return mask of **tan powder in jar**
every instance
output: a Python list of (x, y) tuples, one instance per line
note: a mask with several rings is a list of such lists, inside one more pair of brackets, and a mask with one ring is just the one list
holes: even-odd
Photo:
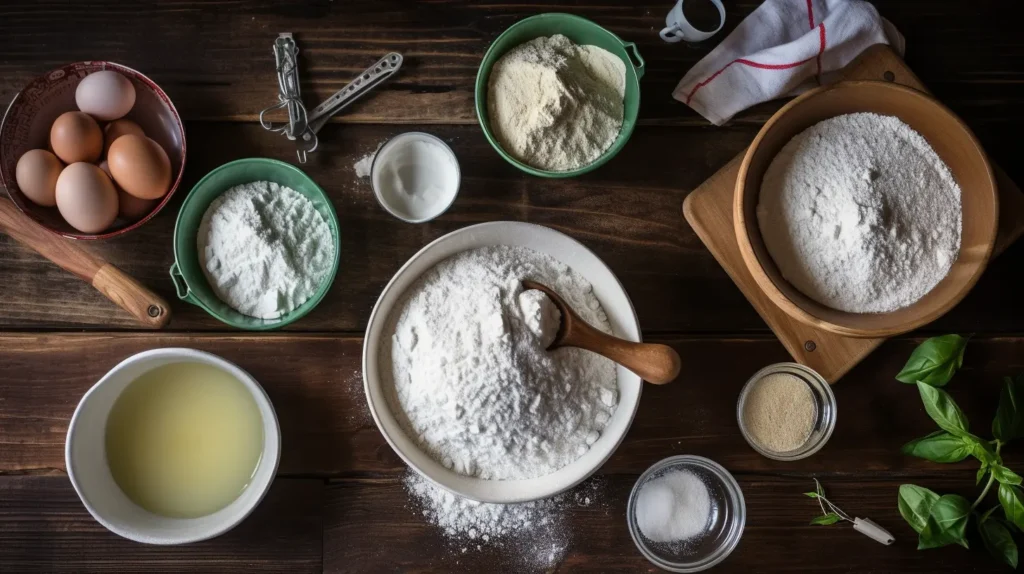
[(802, 446), (810, 436), (814, 422), (815, 410), (814, 398), (808, 385), (797, 376), (787, 373), (773, 373), (755, 382), (746, 397), (743, 410), (743, 420), (750, 436), (759, 446), (770, 451), (780, 453), (792, 451)]

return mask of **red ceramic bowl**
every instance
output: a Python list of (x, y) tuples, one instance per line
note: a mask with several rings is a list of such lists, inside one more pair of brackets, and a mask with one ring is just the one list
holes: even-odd
[[(0, 185), (4, 186), (19, 209), (47, 229), (66, 237), (78, 239), (102, 239), (121, 235), (144, 224), (165, 206), (180, 184), (185, 162), (186, 150), (184, 129), (178, 113), (168, 96), (148, 77), (130, 68), (112, 62), (86, 61), (71, 64), (50, 72), (30, 82), (11, 102), (0, 126)], [(172, 169), (172, 185), (168, 192), (150, 213), (135, 221), (127, 221), (119, 217), (109, 229), (97, 234), (83, 234), (66, 223), (55, 207), (45, 207), (34, 204), (23, 195), (17, 186), (15, 172), (18, 159), (29, 149), (49, 149), (49, 134), (52, 123), (61, 113), (78, 109), (75, 102), (75, 91), (78, 84), (88, 74), (102, 70), (114, 70), (131, 80), (136, 90), (136, 101), (134, 107), (125, 117), (139, 124), (147, 135), (163, 147), (169, 157)]]

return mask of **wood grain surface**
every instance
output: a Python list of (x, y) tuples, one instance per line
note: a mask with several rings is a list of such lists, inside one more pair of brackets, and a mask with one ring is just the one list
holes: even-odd
[[(449, 142), (460, 160), (463, 179), (458, 199), (445, 215), (430, 224), (406, 224), (388, 215), (376, 202), (368, 181), (355, 177), (353, 164), (387, 138), (414, 127), (329, 125), (321, 131), (321, 148), (303, 168), (330, 195), (340, 219), (341, 259), (336, 282), (316, 311), (287, 328), (300, 331), (363, 331), (379, 292), (403, 263), (428, 242), (460, 227), (485, 221), (520, 220), (550, 226), (581, 240), (612, 268), (631, 296), (645, 333), (767, 333), (767, 327), (679, 214), (685, 196), (741, 151), (756, 134), (756, 127), (717, 128), (639, 127), (621, 153), (598, 171), (570, 180), (545, 180), (524, 175), (505, 163), (489, 146), (478, 128), (470, 126), (431, 126), (430, 131)], [(135, 320), (76, 279), (5, 236), (0, 236), (0, 275), (4, 279), (0, 301), (0, 329), (49, 329), (54, 328), (135, 329)], [(84, 246), (137, 278), (173, 305), (172, 330), (223, 330), (227, 328), (198, 308), (178, 301), (167, 270), (173, 262), (172, 240), (175, 216), (186, 194), (181, 192), (154, 220), (125, 236)], [(1014, 245), (1007, 256), (994, 261), (971, 294), (953, 311), (925, 329), (934, 333), (948, 330), (1014, 332), (1024, 326), (1024, 298), (1018, 297), (1018, 286), (1024, 284), (1024, 245)], [(182, 190), (188, 190), (204, 174), (229, 160), (262, 156), (294, 161), (294, 145), (254, 124), (188, 123), (189, 158)], [(1019, 131), (1005, 126), (991, 140), (990, 149), (1014, 149)], [(1005, 161), (1008, 170), (1020, 172), (1020, 161)]]
[[(604, 474), (567, 493), (551, 527), (540, 529), (545, 535), (534, 539), (513, 539), (502, 545), (477, 545), (471, 540), (448, 540), (421, 519), (416, 503), (403, 507), (393, 503), (408, 497), (399, 479), (352, 479), (331, 482), (326, 490), (324, 568), (330, 572), (365, 572), (369, 563), (375, 572), (528, 572), (533, 571), (660, 572), (638, 552), (621, 552), (623, 541), (631, 543), (626, 520), (626, 502), (637, 476), (632, 474)], [(815, 488), (810, 475), (743, 473), (734, 475), (744, 493), (747, 510), (746, 528), (736, 552), (711, 572), (752, 572), (865, 573), (1002, 572), (985, 557), (955, 546), (933, 550), (925, 559), (916, 549), (916, 534), (904, 523), (896, 507), (897, 490), (902, 482), (912, 482), (940, 491), (970, 495), (973, 473), (951, 472), (941, 476), (872, 477), (820, 476), (832, 501), (855, 516), (868, 517), (893, 533), (897, 542), (887, 548), (856, 532), (847, 523), (826, 527), (808, 525), (811, 518), (821, 514), (816, 503), (801, 493)], [(394, 532), (386, 548), (375, 544), (376, 532)], [(972, 531), (969, 543), (982, 546)]]
[[(701, 45), (665, 44), (656, 37), (672, 1), (513, 2), (492, 0), (189, 0), (158, 2), (11, 0), (0, 3), (0, 108), (33, 77), (72, 61), (108, 59), (145, 72), (168, 92), (185, 121), (190, 151), (182, 191), (158, 217), (125, 237), (84, 245), (170, 301), (174, 317), (164, 333), (143, 332), (132, 318), (89, 286), (5, 236), (0, 236), (0, 572), (165, 571), (376, 572), (655, 572), (635, 548), (625, 527), (625, 498), (639, 474), (662, 457), (686, 453), (708, 456), (735, 473), (747, 499), (747, 527), (737, 551), (714, 572), (1003, 572), (980, 548), (914, 551), (913, 534), (896, 512), (896, 489), (904, 481), (965, 495), (975, 492), (973, 464), (938, 465), (899, 454), (900, 444), (934, 430), (913, 388), (892, 379), (922, 335), (954, 331), (974, 334), (961, 375), (948, 387), (979, 433), (987, 434), (1002, 376), (1024, 371), (1024, 245), (1016, 244), (990, 266), (972, 293), (949, 314), (915, 334), (886, 342), (834, 387), (840, 411), (835, 433), (824, 449), (810, 459), (788, 464), (761, 458), (742, 439), (735, 421), (735, 399), (748, 376), (767, 364), (788, 359), (784, 349), (679, 214), (683, 198), (742, 150), (781, 101), (755, 106), (724, 127), (713, 127), (669, 95), (681, 76), (760, 3), (752, 0), (728, 1), (726, 31)], [(619, 277), (634, 302), (646, 341), (669, 344), (682, 356), (682, 372), (674, 383), (646, 388), (627, 439), (597, 475), (568, 495), (555, 532), (475, 548), (447, 538), (426, 521), (401, 484), (408, 470), (377, 430), (366, 408), (361, 379), (361, 336), (377, 295), (396, 270), (425, 243), (468, 224), (496, 220), (531, 221), (566, 232), (596, 252)], [(172, 346), (206, 349), (239, 364), (264, 385), (277, 410), (284, 438), (280, 473), (263, 504), (236, 529), (212, 541), (180, 547), (141, 546), (114, 536), (88, 516), (63, 471), (64, 434), (81, 395), (116, 363), (141, 350)], [(294, 160), (293, 144), (255, 124), (258, 111), (276, 100), (271, 43), (283, 31), (296, 33), (306, 102), (315, 105), (389, 50), (405, 55), (403, 70), (377, 93), (358, 102), (320, 132), (321, 147), (302, 168), (328, 192), (341, 221), (341, 266), (334, 287), (316, 310), (284, 332), (253, 335), (231, 330), (175, 296), (169, 277), (175, 214), (190, 187), (217, 165), (246, 156)], [(477, 128), (472, 94), (477, 65), (488, 45), (503, 29), (524, 17), (549, 10), (580, 14), (637, 43), (647, 62), (639, 125), (623, 152), (599, 170), (573, 180), (544, 180), (523, 175), (499, 158)], [(899, 0), (875, 4), (907, 36), (907, 62), (924, 83), (975, 131), (990, 157), (1018, 181), (1024, 181), (1019, 135), (1024, 129), (1024, 37), (1019, 32), (1024, 3), (1000, 0)], [(464, 180), (454, 207), (436, 222), (414, 226), (392, 219), (378, 206), (367, 181), (356, 178), (352, 165), (392, 135), (413, 130), (429, 131), (449, 142), (460, 160)], [(812, 488), (811, 476), (821, 476), (836, 502), (853, 514), (870, 517), (897, 535), (897, 545), (887, 549), (842, 526), (809, 527), (819, 509), (799, 493)], [(1024, 469), (1020, 446), (1005, 450), (1007, 465)]]
[(247, 520), (221, 537), (189, 545), (186, 556), (180, 547), (141, 545), (121, 538), (107, 531), (91, 517), (82, 505), (66, 477), (28, 476), (10, 476), (0, 479), (0, 566), (4, 572), (55, 571), (93, 572), (166, 572), (170, 571), (223, 572), (237, 571), (244, 565), (245, 571), (274, 573), (285, 572), (319, 572), (321, 568), (322, 540), (321, 536), (325, 489), (322, 480), (277, 479), (262, 503)]
[[(404, 465), (376, 429), (367, 408), (360, 370), (362, 339), (324, 335), (166, 335), (138, 334), (11, 334), (0, 336), (0, 378), (5, 384), (0, 409), (0, 473), (47, 474), (64, 472), (64, 433), (79, 398), (104, 373), (125, 358), (143, 350), (166, 347), (188, 347), (212, 352), (238, 364), (264, 385), (277, 411), (283, 439), (280, 473), (285, 476), (337, 477), (355, 473), (386, 473), (402, 471)], [(757, 456), (740, 435), (735, 420), (736, 400), (744, 383), (762, 366), (788, 359), (780, 343), (772, 338), (727, 339), (702, 337), (673, 339), (647, 338), (650, 342), (668, 343), (681, 355), (682, 369), (677, 381), (662, 386), (644, 385), (639, 409), (629, 434), (603, 470), (607, 472), (638, 472), (665, 456), (687, 453), (709, 456), (734, 471), (863, 472), (919, 472), (949, 468), (899, 454), (901, 444), (934, 430), (913, 387), (898, 383), (894, 378), (919, 339), (891, 340), (833, 387), (839, 406), (839, 421), (830, 442), (814, 457), (793, 465)], [(1002, 377), (1024, 372), (1024, 338), (975, 338), (970, 344), (964, 369), (949, 390), (983, 435), (990, 426)]]
[[(171, 97), (184, 117), (191, 119), (255, 121), (259, 111), (276, 100), (271, 44), (278, 32), (294, 32), (302, 51), (303, 93), (319, 103), (388, 51), (402, 52), (406, 59), (399, 77), (380, 94), (359, 102), (337, 122), (424, 124), (451, 123), (474, 124), (473, 89), (478, 64), (491, 40), (520, 18), (547, 11), (571, 12), (591, 19), (638, 46), (648, 64), (643, 84), (642, 121), (704, 126), (704, 121), (669, 95), (684, 73), (760, 3), (748, 0), (727, 3), (727, 27), (713, 39), (698, 45), (666, 44), (657, 37), (671, 2), (604, 0), (559, 3), (458, 0), (409, 1), (405, 0), (199, 0), (143, 4), (110, 0), (68, 3), (58, 0), (8, 1), (0, 5), (4, 34), (0, 39), (0, 103), (32, 78), (70, 61), (108, 58), (150, 75)], [(881, 12), (907, 36), (909, 65), (954, 109), (991, 121), (1018, 119), (1024, 92), (1017, 73), (1024, 49), (1017, 25), (1024, 17), (1024, 8), (1017, 1), (981, 0), (965, 5), (954, 0), (901, 0), (881, 2)], [(776, 106), (769, 104), (742, 114), (737, 122), (763, 123)]]

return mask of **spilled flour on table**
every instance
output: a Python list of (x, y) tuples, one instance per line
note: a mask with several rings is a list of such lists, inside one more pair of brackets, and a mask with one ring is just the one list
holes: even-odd
[(350, 408), (350, 412), (347, 418), (349, 422), (359, 426), (374, 426), (374, 422), (367, 403), (365, 391), (363, 385), (363, 378), (360, 370), (356, 369), (351, 371), (349, 375), (345, 377), (341, 383), (346, 400)]
[(367, 178), (371, 175), (373, 163), (377, 153), (387, 140), (381, 140), (375, 147), (373, 151), (363, 155), (353, 164), (353, 170), (355, 173), (356, 177), (360, 179)]
[(488, 553), (501, 563), (503, 571), (530, 571), (553, 568), (563, 561), (573, 540), (571, 513), (576, 509), (587, 512), (608, 508), (604, 498), (604, 481), (598, 478), (590, 480), (567, 493), (551, 498), (522, 504), (498, 504), (480, 503), (460, 497), (432, 484), (413, 471), (406, 475), (404, 485), (411, 498), (411, 508), (440, 530), (448, 545), (449, 556), (458, 559), (477, 553)]

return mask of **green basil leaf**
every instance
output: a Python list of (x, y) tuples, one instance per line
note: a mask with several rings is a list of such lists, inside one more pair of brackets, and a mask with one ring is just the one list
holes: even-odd
[(910, 484), (904, 484), (899, 487), (898, 506), (899, 510), (904, 519), (916, 532), (920, 533), (925, 529), (932, 507), (939, 498), (937, 494), (929, 489)]
[(1019, 487), (1006, 484), (1000, 484), (998, 492), (998, 499), (1003, 509), (1006, 520), (1020, 528), (1024, 529), (1024, 492)]
[(976, 480), (976, 485), (980, 484), (986, 475), (988, 471), (988, 463), (983, 462), (977, 473)]
[(955, 543), (967, 548), (968, 544), (965, 537), (966, 528), (971, 511), (970, 502), (965, 498), (959, 495), (946, 494), (940, 497), (932, 506), (924, 529), (920, 532), (918, 549), (924, 549), (940, 547)]
[(992, 424), (992, 433), (995, 438), (1004, 442), (1024, 436), (1024, 381), (1020, 378), (1016, 381), (1006, 376), (1002, 389), (996, 415)]
[(966, 531), (967, 522), (971, 512), (971, 504), (965, 497), (953, 494), (947, 494), (940, 497), (932, 506), (930, 513), (930, 520), (932, 519), (945, 531), (953, 533), (959, 539), (963, 539)]
[(900, 449), (903, 453), (939, 463), (952, 463), (961, 461), (974, 453), (977, 446), (976, 442), (971, 439), (941, 431), (937, 431), (925, 437), (907, 443)]
[(920, 344), (913, 352), (904, 367), (896, 377), (901, 382), (912, 384), (920, 382), (932, 386), (941, 387), (948, 383), (958, 368), (962, 365), (967, 339), (955, 334), (951, 334), (929, 339)]
[(841, 520), (840, 516), (834, 512), (831, 512), (825, 515), (817, 517), (810, 522), (811, 525), (830, 525), (835, 524)]
[(1011, 532), (1003, 523), (997, 520), (987, 520), (978, 523), (978, 530), (985, 547), (992, 556), (1013, 568), (1017, 568), (1018, 558), (1018, 549)]
[(985, 467), (1001, 463), (1001, 458), (995, 452), (990, 443), (970, 434), (974, 447), (971, 454), (978, 460), (982, 462), (982, 466)]
[(1016, 485), (1020, 485), (1022, 481), (1022, 477), (1011, 470), (999, 464), (995, 464), (991, 468), (994, 479), (1001, 484)]
[(819, 497), (818, 493), (814, 492), (805, 492), (804, 495), (814, 499), (816, 499)]
[(947, 532), (944, 532), (931, 521), (930, 520), (928, 525), (919, 535), (919, 542), (916, 550), (924, 550), (943, 547), (955, 544), (959, 544), (967, 548), (967, 543), (965, 539), (957, 539)]
[(968, 420), (959, 407), (948, 394), (944, 391), (924, 383), (918, 382), (917, 386), (926, 411), (939, 427), (952, 434), (963, 437), (969, 436), (968, 428), (969, 428)]

